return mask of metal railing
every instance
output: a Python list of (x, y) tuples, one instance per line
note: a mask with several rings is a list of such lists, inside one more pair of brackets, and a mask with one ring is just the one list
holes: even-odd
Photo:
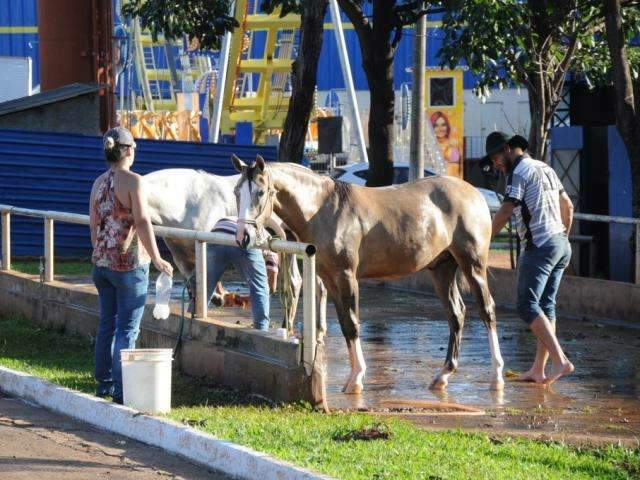
[[(576, 212), (573, 216), (574, 221), (585, 221), (611, 223), (630, 225), (635, 225), (635, 273), (634, 284), (640, 284), (640, 218), (621, 217), (604, 215), (580, 213)], [(497, 209), (491, 209), (492, 214), (497, 212)]]
[[(303, 263), (303, 320), (302, 361), (309, 376), (314, 363), (316, 348), (316, 292), (315, 255), (316, 249), (314, 245), (277, 239), (269, 239), (265, 244), (251, 246), (252, 248), (267, 249), (277, 252), (301, 256)], [(29, 209), (0, 204), (0, 211), (2, 222), (2, 257), (1, 270), (11, 270), (11, 215), (40, 218), (44, 219), (44, 267), (43, 282), (54, 282), (54, 221), (85, 225), (89, 226), (89, 215), (61, 212)], [(208, 307), (207, 288), (207, 266), (206, 243), (230, 246), (237, 246), (234, 235), (200, 231), (170, 227), (152, 226), (156, 236), (191, 240), (195, 241), (196, 263), (196, 294), (195, 317), (206, 320)]]

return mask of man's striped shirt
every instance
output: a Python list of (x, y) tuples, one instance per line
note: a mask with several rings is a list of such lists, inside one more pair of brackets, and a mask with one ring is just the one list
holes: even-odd
[(559, 196), (564, 190), (562, 185), (555, 171), (546, 163), (533, 159), (525, 154), (516, 160), (508, 177), (504, 202), (513, 202), (516, 206), (514, 212), (516, 217), (518, 234), (523, 242), (532, 242), (535, 246), (540, 247), (552, 236), (565, 231), (560, 212)]
[[(212, 231), (221, 233), (230, 234), (235, 236), (237, 232), (237, 224), (238, 220), (237, 217), (222, 217), (215, 225)], [(263, 256), (265, 261), (266, 269), (269, 271), (277, 272), (279, 268), (279, 256), (277, 253), (270, 250), (262, 250)]]

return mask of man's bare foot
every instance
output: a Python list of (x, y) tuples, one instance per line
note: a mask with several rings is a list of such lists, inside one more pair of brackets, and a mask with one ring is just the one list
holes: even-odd
[(550, 385), (556, 381), (563, 376), (572, 373), (574, 370), (574, 366), (569, 360), (565, 359), (565, 361), (558, 365), (552, 365), (552, 368), (544, 382), (545, 385)]
[(520, 382), (541, 383), (545, 383), (546, 377), (543, 372), (542, 374), (534, 372), (530, 370), (514, 378), (514, 381)]

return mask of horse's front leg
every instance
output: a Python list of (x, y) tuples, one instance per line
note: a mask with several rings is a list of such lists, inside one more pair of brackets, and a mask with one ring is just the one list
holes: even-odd
[(347, 344), (351, 370), (348, 378), (343, 388), (343, 392), (348, 393), (360, 393), (363, 389), (363, 382), (366, 370), (366, 366), (359, 336), (359, 291), (357, 279), (353, 273), (348, 273), (335, 280), (335, 284), (330, 289), (335, 304), (340, 325)]

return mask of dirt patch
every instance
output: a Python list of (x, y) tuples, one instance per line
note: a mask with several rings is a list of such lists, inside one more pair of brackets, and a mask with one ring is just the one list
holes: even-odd
[(391, 438), (392, 434), (388, 426), (381, 424), (376, 424), (372, 426), (367, 426), (359, 429), (339, 431), (334, 434), (332, 438), (335, 441), (340, 441), (344, 442), (360, 440), (368, 441), (377, 440), (386, 440)]

